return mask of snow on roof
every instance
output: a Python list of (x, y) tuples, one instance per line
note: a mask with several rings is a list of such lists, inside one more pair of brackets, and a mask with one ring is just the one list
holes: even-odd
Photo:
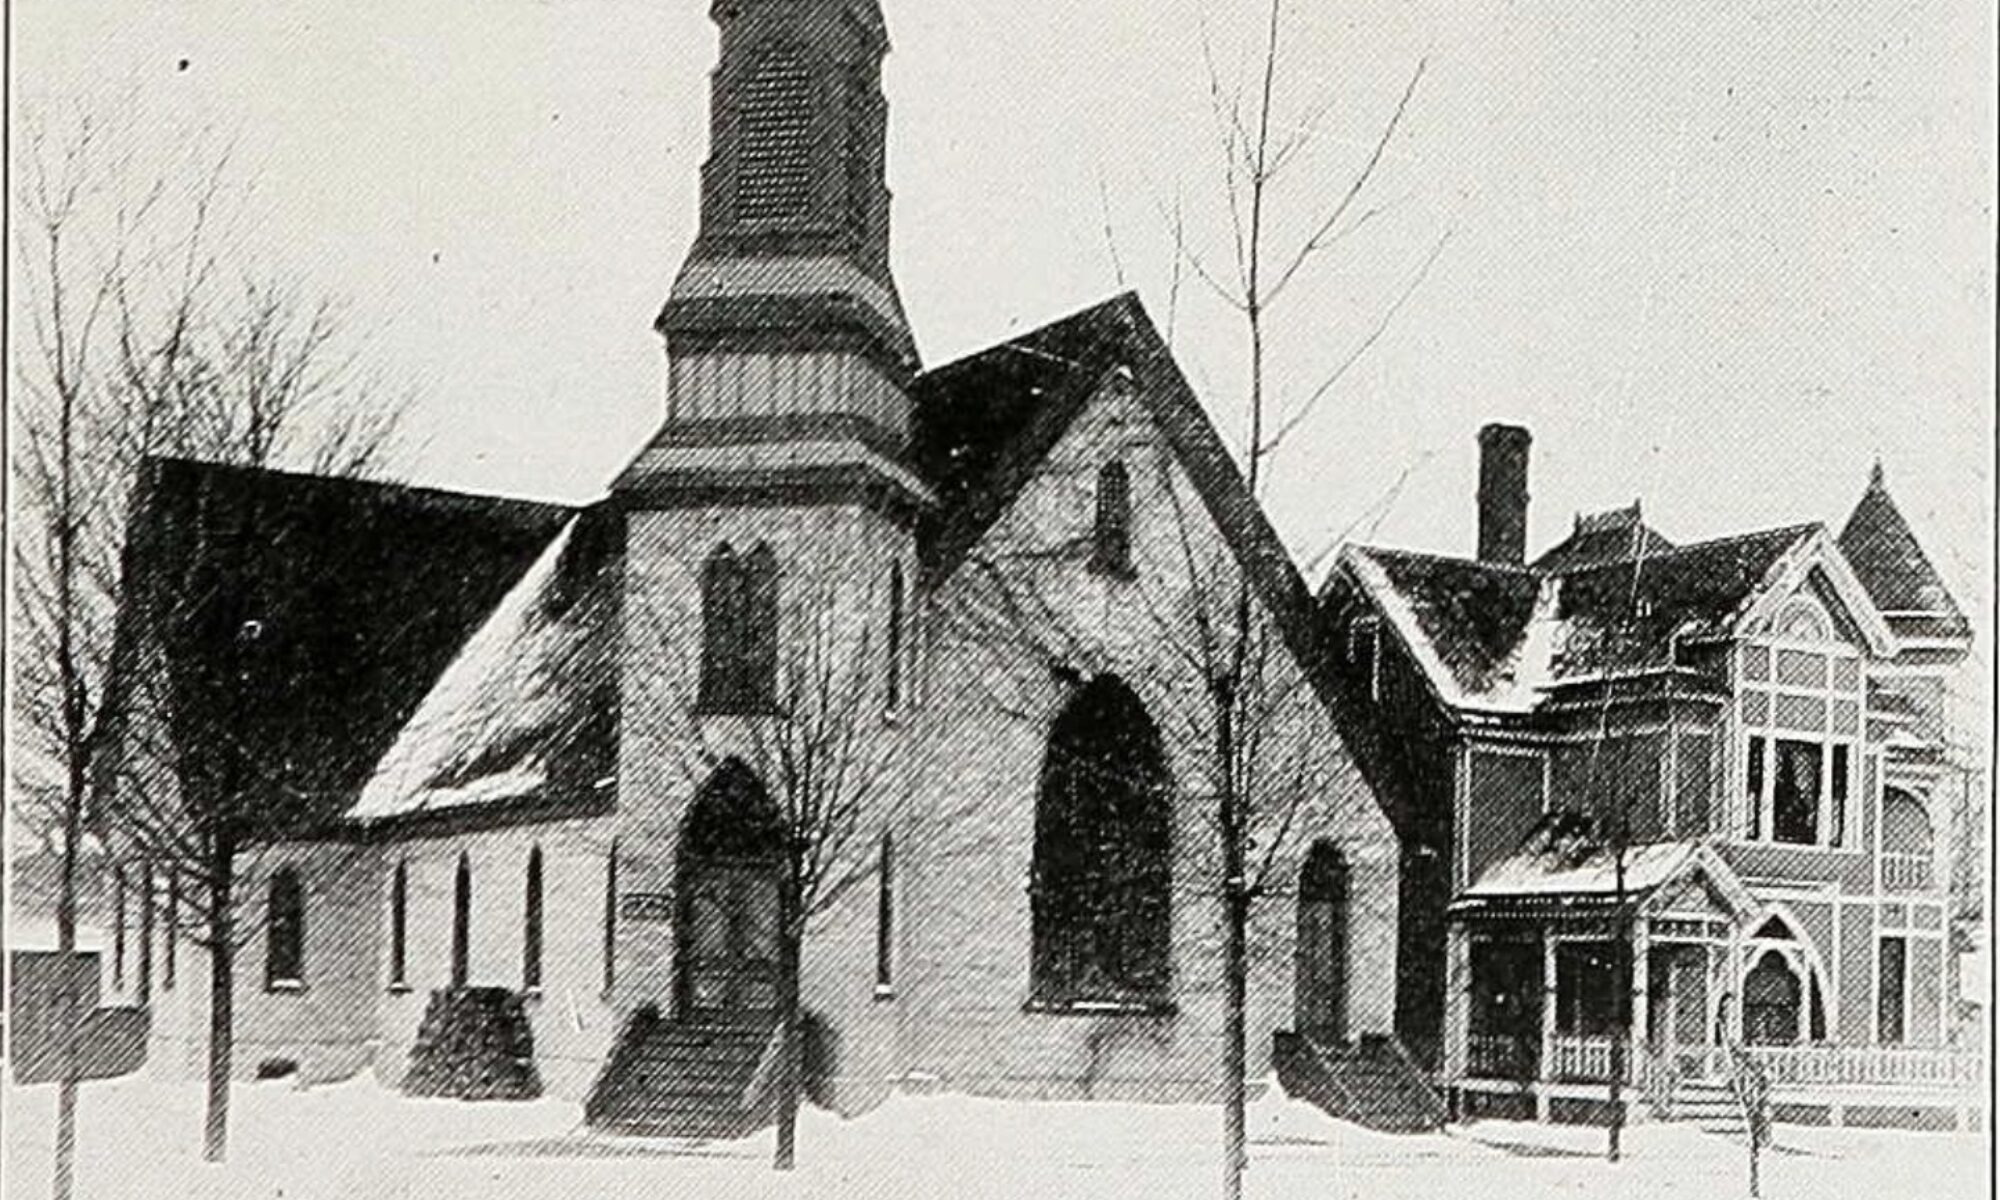
[[(1551, 854), (1541, 846), (1528, 847), (1488, 868), (1465, 893), (1466, 898), (1533, 896), (1609, 896), (1615, 892), (1617, 884), (1615, 855), (1608, 849), (1596, 849), (1580, 861), (1570, 861)], [(1680, 877), (1696, 860), (1703, 848), (1697, 841), (1646, 844), (1630, 847), (1625, 854), (1625, 891), (1630, 895), (1645, 894)]]
[(407, 722), (346, 815), (350, 820), (371, 821), (418, 812), (545, 797), (570, 761), (590, 757), (589, 733), (603, 708), (610, 681), (614, 560), (584, 526), (589, 516), (572, 517), (468, 641)]

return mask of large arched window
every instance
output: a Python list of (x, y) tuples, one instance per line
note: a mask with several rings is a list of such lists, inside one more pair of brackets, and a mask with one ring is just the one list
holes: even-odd
[(1096, 570), (1117, 575), (1125, 575), (1131, 573), (1131, 501), (1129, 473), (1122, 462), (1112, 461), (1103, 465), (1098, 474), (1091, 566)]
[(726, 542), (714, 551), (705, 564), (702, 583), (703, 648), (699, 694), (700, 707), (707, 712), (736, 713), (767, 711), (774, 703), (776, 691), (778, 615), (778, 583), (776, 558), (768, 546), (761, 543), (747, 555), (738, 556)]
[(1168, 985), (1170, 941), (1170, 788), (1159, 736), (1141, 701), (1120, 680), (1104, 676), (1084, 686), (1068, 703), (1051, 727), (1037, 804), (1032, 879), (1032, 989), (1037, 1002), (1060, 1005), (1092, 1001), (1144, 1003), (1161, 999)]
[(525, 885), (523, 941), (523, 989), (530, 991), (540, 990), (542, 980), (543, 930), (543, 856), (539, 845), (532, 847), (527, 861)]
[(472, 895), (472, 876), (469, 857), (462, 852), (457, 865), (454, 882), (450, 970), (450, 982), (453, 987), (464, 987), (469, 981), (470, 928)]
[(1887, 787), (1883, 794), (1882, 869), (1884, 886), (1899, 891), (1928, 889), (1932, 884), (1934, 843), (1933, 828), (1926, 809), (1916, 797), (1900, 789)]
[(805, 56), (790, 42), (775, 41), (759, 49), (739, 87), (739, 136), (735, 208), (739, 220), (767, 220), (794, 217), (805, 211), (811, 197), (811, 170), (813, 107), (813, 80)]
[(298, 874), (294, 868), (287, 866), (277, 869), (268, 883), (267, 924), (266, 986), (272, 988), (301, 985), (304, 980), (304, 954), (305, 918), (303, 894)]

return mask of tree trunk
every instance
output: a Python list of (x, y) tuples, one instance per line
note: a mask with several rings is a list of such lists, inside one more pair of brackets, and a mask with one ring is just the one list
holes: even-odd
[(1242, 1193), (1242, 1175), (1246, 1165), (1245, 1108), (1246, 1027), (1246, 906), (1238, 886), (1226, 896), (1224, 966), (1226, 984), (1223, 1071), (1225, 1200), (1238, 1200)]
[(1246, 952), (1247, 898), (1245, 891), (1246, 857), (1243, 804), (1236, 787), (1236, 745), (1233, 690), (1224, 688), (1218, 697), (1218, 759), (1224, 770), (1219, 825), (1223, 833), (1223, 968), (1225, 992), (1222, 1098), (1224, 1112), (1223, 1149), (1223, 1195), (1226, 1200), (1239, 1200), (1242, 1193), (1242, 1176), (1245, 1168)]
[(210, 1016), (204, 1160), (219, 1163), (226, 1157), (233, 1044), (233, 922), (232, 918), (233, 848), (228, 837), (219, 832), (212, 836), (209, 939), (210, 965)]
[(797, 1120), (801, 1102), (800, 969), (802, 936), (788, 915), (781, 924), (778, 999), (778, 1037), (776, 1141), (773, 1163), (775, 1171), (791, 1171), (795, 1165)]

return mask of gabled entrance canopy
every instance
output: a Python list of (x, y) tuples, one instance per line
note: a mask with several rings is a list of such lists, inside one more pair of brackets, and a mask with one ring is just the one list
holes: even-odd
[[(1618, 901), (1619, 874), (1614, 853), (1602, 848), (1566, 857), (1538, 840), (1493, 865), (1449, 907), (1448, 913), (1457, 920), (1505, 917), (1605, 915)], [(1650, 917), (1722, 918), (1739, 928), (1763, 910), (1726, 861), (1707, 843), (1692, 840), (1631, 846), (1624, 853), (1623, 889), (1626, 900), (1635, 905), (1635, 915)]]

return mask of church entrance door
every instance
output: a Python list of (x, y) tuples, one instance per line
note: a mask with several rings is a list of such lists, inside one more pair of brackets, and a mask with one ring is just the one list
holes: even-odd
[(683, 826), (678, 865), (676, 1008), (681, 1019), (710, 1024), (768, 1024), (775, 1014), (778, 993), (780, 824), (777, 812), (756, 776), (737, 760), (721, 765), (699, 792)]
[(1347, 945), (1348, 873), (1344, 858), (1333, 844), (1318, 840), (1311, 846), (1301, 873), (1297, 918), (1297, 977), (1296, 1018), (1303, 1033), (1335, 1041), (1345, 1040), (1347, 1032)]

